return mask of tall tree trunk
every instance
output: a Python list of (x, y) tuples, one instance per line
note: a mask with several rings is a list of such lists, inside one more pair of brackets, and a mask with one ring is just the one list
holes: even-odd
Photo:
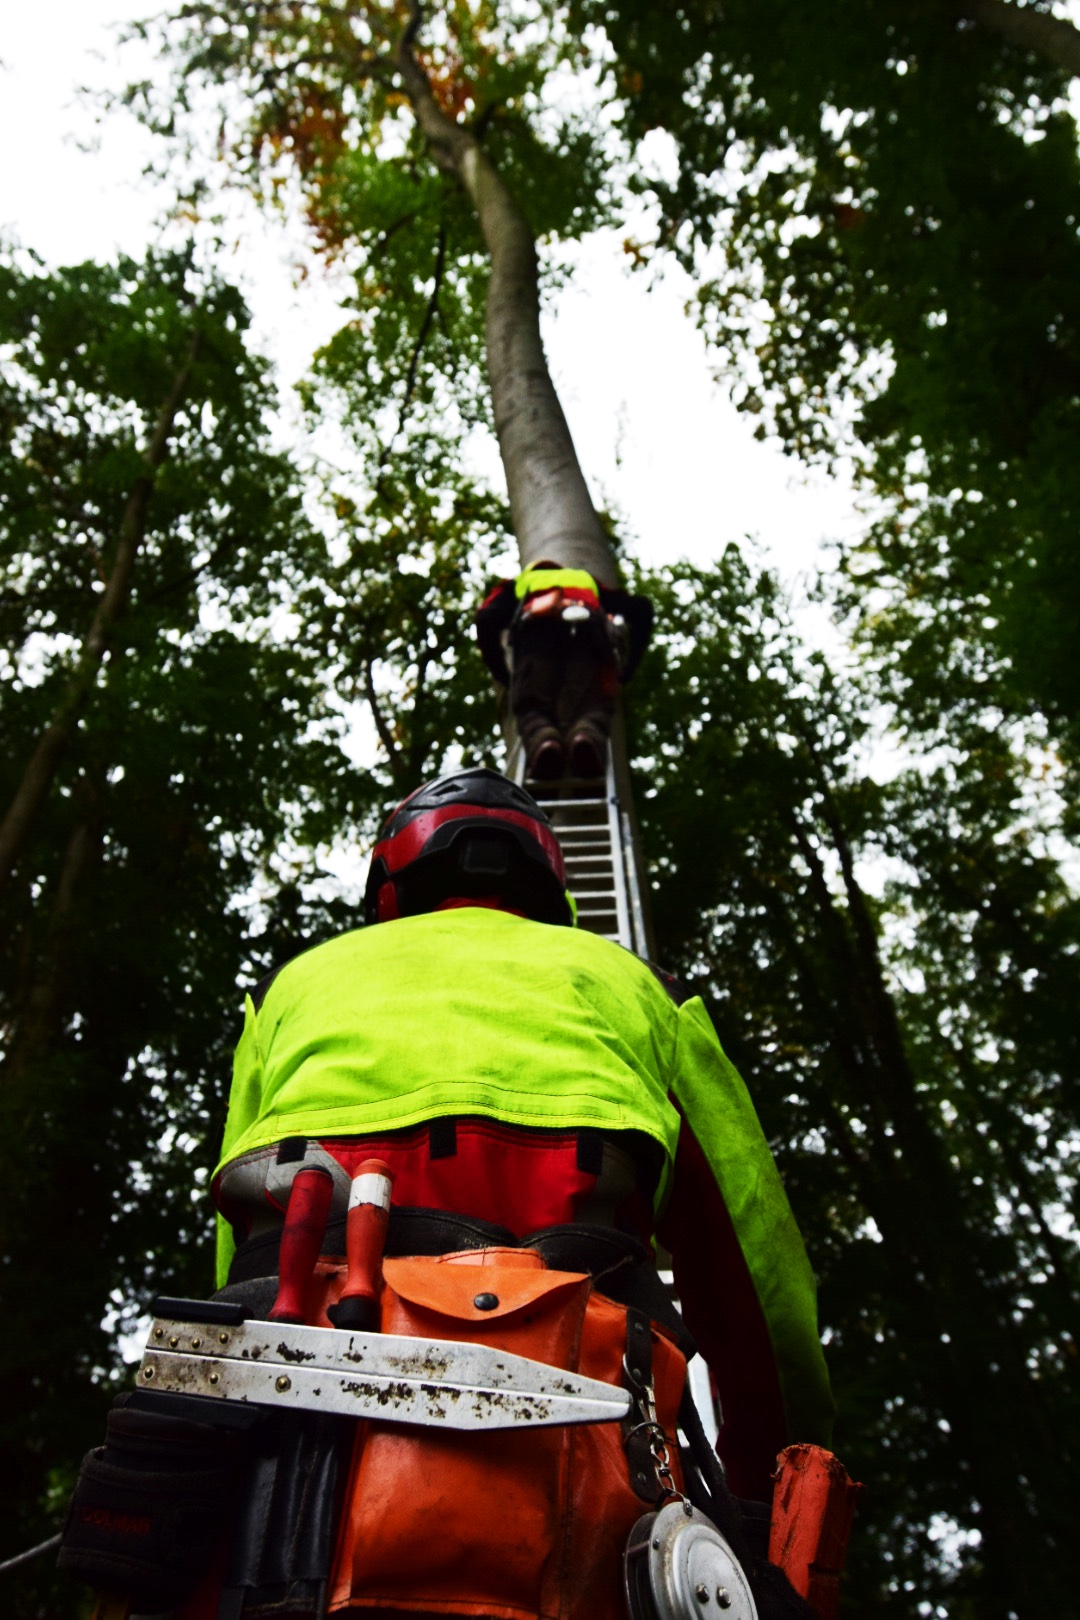
[(492, 263), (486, 314), (486, 344), (495, 422), (522, 565), (547, 557), (586, 570), (605, 583), (615, 584), (617, 573), (614, 557), (589, 495), (566, 420), (550, 376), (540, 334), (537, 259), (533, 233), (472, 130), (445, 117), (411, 48), (421, 21), (420, 4), (412, 4), (408, 26), (395, 46), (394, 59), (420, 128), (439, 167), (458, 180), (473, 204)]
[(35, 819), (44, 802), (94, 688), (116, 624), (129, 600), (136, 556), (144, 538), (147, 514), (158, 468), (167, 455), (175, 419), (187, 391), (200, 340), (194, 332), (186, 356), (159, 411), (155, 428), (143, 451), (144, 468), (125, 502), (112, 568), (83, 643), (78, 661), (50, 724), (45, 728), (27, 765), (0, 828), (0, 894), (7, 885)]
[(1080, 74), (1080, 30), (1070, 21), (1057, 18), (1030, 5), (1019, 6), (1010, 0), (963, 0), (958, 10), (961, 18), (973, 21), (1020, 47), (1034, 52), (1072, 75)]

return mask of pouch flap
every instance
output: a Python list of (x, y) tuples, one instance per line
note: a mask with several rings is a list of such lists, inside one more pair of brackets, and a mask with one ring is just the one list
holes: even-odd
[[(464, 1250), (423, 1257), (433, 1264), (479, 1267), (501, 1266), (513, 1269), (543, 1270), (564, 1268), (546, 1268), (545, 1260), (537, 1248), (490, 1246)], [(415, 1255), (404, 1258), (419, 1258)]]
[(509, 1316), (528, 1307), (554, 1300), (559, 1295), (589, 1282), (588, 1275), (527, 1268), (519, 1264), (446, 1264), (444, 1258), (386, 1258), (383, 1271), (389, 1287), (407, 1303), (463, 1321), (479, 1323)]

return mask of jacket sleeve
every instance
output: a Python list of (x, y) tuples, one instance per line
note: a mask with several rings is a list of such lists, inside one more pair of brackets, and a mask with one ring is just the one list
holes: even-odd
[(481, 654), (494, 679), (507, 687), (510, 683), (510, 676), (500, 634), (509, 627), (516, 608), (516, 599), (513, 580), (501, 580), (493, 586), (475, 613), (474, 623)]
[[(263, 1091), (263, 1063), (258, 1038), (257, 1013), (252, 997), (248, 995), (245, 1000), (244, 1028), (234, 1056), (233, 1073), (227, 1117), (219, 1166), (214, 1179), (234, 1155), (232, 1149), (243, 1133), (260, 1115)], [(220, 1212), (217, 1219), (216, 1275), (218, 1288), (224, 1287), (235, 1248), (232, 1229)]]
[(829, 1443), (834, 1408), (817, 1326), (815, 1283), (804, 1247), (777, 1170), (745, 1085), (722, 1051), (700, 998), (695, 996), (679, 1009), (679, 1029), (672, 1094), (684, 1119), (676, 1158), (673, 1191), (658, 1234), (672, 1253), (675, 1281), (688, 1325), (715, 1379), (724, 1420), (718, 1447), (736, 1494), (768, 1501), (776, 1454), (793, 1442)]
[(628, 655), (626, 667), (621, 677), (624, 683), (632, 677), (648, 645), (651, 636), (654, 619), (654, 613), (651, 600), (643, 596), (634, 596), (618, 588), (600, 587), (599, 593), (601, 605), (606, 613), (620, 615), (625, 619), (628, 630)]

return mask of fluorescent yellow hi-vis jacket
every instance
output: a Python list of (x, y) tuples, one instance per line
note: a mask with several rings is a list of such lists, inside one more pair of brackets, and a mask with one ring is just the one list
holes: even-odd
[(557, 590), (572, 599), (590, 599), (594, 607), (599, 605), (598, 583), (587, 571), (576, 569), (540, 567), (533, 566), (526, 569), (516, 577), (513, 590), (518, 601), (523, 601), (528, 595)]
[[(275, 974), (258, 1003), (248, 996), (243, 1034), (238, 1046), (221, 1165), (288, 1137), (367, 1137), (441, 1118), (483, 1118), (513, 1126), (643, 1133), (660, 1146), (663, 1164), (654, 1209), (662, 1238), (675, 1255), (676, 1283), (690, 1328), (717, 1377), (728, 1432), (738, 1436), (741, 1418), (775, 1450), (788, 1441), (828, 1442), (833, 1404), (817, 1332), (814, 1282), (799, 1232), (745, 1085), (723, 1053), (700, 998), (677, 1005), (647, 965), (620, 947), (588, 933), (469, 906), (389, 922), (342, 935), (299, 955)], [(220, 1259), (227, 1269), (231, 1240), (226, 1236)]]

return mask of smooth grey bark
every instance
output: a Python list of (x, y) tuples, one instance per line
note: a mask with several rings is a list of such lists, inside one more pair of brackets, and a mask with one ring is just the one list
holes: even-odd
[(559, 399), (552, 382), (541, 340), (536, 246), (532, 231), (473, 132), (447, 118), (435, 102), (427, 77), (411, 52), (421, 15), (419, 4), (412, 5), (408, 27), (395, 45), (394, 60), (418, 123), (438, 167), (457, 178), (474, 207), (492, 263), (486, 310), (486, 348), (496, 430), (508, 488), (512, 520), (523, 566), (545, 557), (585, 570), (608, 585), (617, 582), (616, 562), (591, 500)]
[(155, 427), (142, 452), (144, 468), (127, 498), (121, 520), (113, 565), (84, 640), (76, 666), (53, 718), (41, 735), (0, 826), (0, 893), (7, 886), (35, 819), (42, 806), (95, 685), (116, 624), (129, 599), (136, 556), (144, 536), (147, 513), (157, 471), (167, 453), (176, 416), (187, 390), (200, 339), (194, 334), (186, 358), (175, 375), (171, 389), (160, 410)]
[(1012, 43), (1035, 52), (1073, 75), (1080, 74), (1080, 30), (1074, 24), (1028, 5), (1020, 7), (1009, 0), (963, 0), (960, 10), (963, 17), (997, 33)]

